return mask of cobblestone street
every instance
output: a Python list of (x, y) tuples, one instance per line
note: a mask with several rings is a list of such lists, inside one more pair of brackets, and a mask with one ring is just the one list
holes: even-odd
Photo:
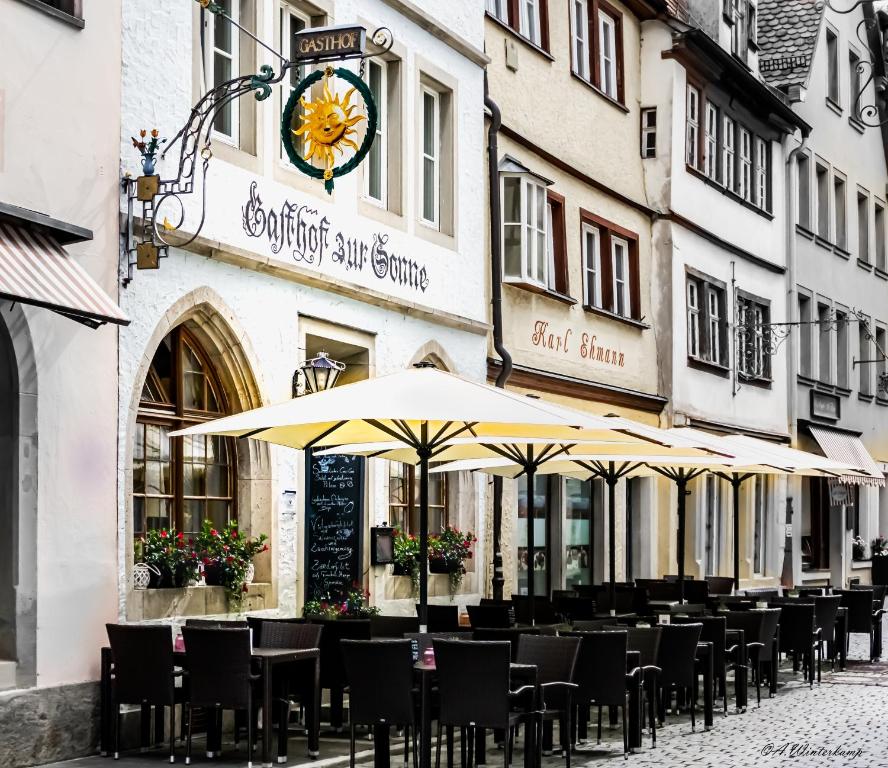
[[(853, 768), (888, 767), (888, 666), (866, 664), (863, 636), (852, 636), (848, 669), (832, 673), (826, 665), (822, 684), (811, 689), (801, 681), (801, 675), (793, 677), (789, 663), (782, 664), (780, 691), (774, 699), (763, 698), (760, 707), (755, 707), (755, 688), (750, 688), (750, 709), (738, 715), (729, 704), (729, 715), (720, 716), (717, 701), (714, 728), (706, 733), (698, 722), (696, 733), (691, 730), (689, 716), (667, 717), (667, 724), (657, 732), (657, 747), (652, 749), (646, 733), (644, 746), (624, 763), (633, 768), (694, 766), (720, 768), (755, 766), (838, 766)], [(586, 744), (575, 750), (572, 766), (623, 765), (620, 728), (604, 729), (602, 745)], [(321, 760), (310, 762), (303, 758), (305, 743), (303, 739), (291, 739), (290, 764), (329, 768), (348, 764), (348, 738), (322, 738)], [(148, 768), (166, 763), (165, 754), (159, 753), (127, 755), (115, 764), (119, 768)], [(221, 761), (206, 761), (200, 749), (202, 742), (196, 741), (192, 765), (246, 765), (245, 754), (229, 751)], [(99, 756), (55, 764), (51, 768), (111, 768), (112, 762)], [(373, 765), (370, 741), (360, 742), (358, 764), (367, 768)], [(486, 763), (494, 768), (502, 766), (502, 752), (490, 747)], [(545, 757), (544, 768), (557, 768), (565, 763), (560, 756)], [(519, 741), (512, 764), (516, 768), (524, 764)], [(400, 765), (400, 754), (393, 757), (392, 765)], [(183, 761), (181, 747), (177, 762)]]

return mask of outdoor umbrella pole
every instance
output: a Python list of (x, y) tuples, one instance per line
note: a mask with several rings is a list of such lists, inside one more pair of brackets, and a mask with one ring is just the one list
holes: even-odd
[(739, 547), (740, 533), (739, 513), (740, 509), (740, 490), (742, 479), (736, 472), (732, 474), (731, 481), (733, 496), (733, 540), (734, 546), (733, 561), (734, 589), (739, 591), (740, 569)]
[(535, 533), (534, 529), (535, 519), (535, 490), (534, 486), (536, 466), (534, 462), (534, 453), (531, 446), (528, 450), (528, 461), (526, 467), (527, 495), (527, 517), (528, 521), (527, 536), (528, 582), (527, 594), (528, 598), (528, 612), (529, 622), (532, 627), (535, 623), (535, 578), (534, 565)]
[(685, 603), (684, 591), (685, 583), (685, 528), (687, 484), (687, 479), (683, 473), (677, 476), (676, 481), (678, 492), (678, 521), (677, 544), (678, 573), (679, 587), (679, 601), (681, 605)]
[(617, 476), (614, 463), (610, 461), (606, 478), (608, 488), (609, 536), (609, 577), (610, 581), (609, 590), (610, 613), (612, 616), (616, 615), (615, 606), (615, 580), (616, 558), (615, 549), (616, 541), (615, 528), (616, 512), (615, 508)]
[(422, 445), (418, 451), (420, 459), (420, 540), (419, 607), (419, 614), (420, 632), (425, 633), (427, 628), (428, 578), (428, 518), (429, 496), (429, 462), (430, 452), (428, 448), (428, 424), (424, 421), (421, 426), (421, 439)]

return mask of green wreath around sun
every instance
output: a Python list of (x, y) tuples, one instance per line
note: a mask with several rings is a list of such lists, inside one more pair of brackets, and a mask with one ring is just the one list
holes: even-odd
[[(282, 116), (281, 138), (289, 160), (301, 171), (312, 178), (323, 179), (326, 192), (331, 193), (333, 189), (333, 180), (349, 173), (358, 166), (370, 150), (376, 131), (378, 117), (376, 105), (369, 87), (358, 75), (344, 68), (317, 70), (300, 81), (289, 97)], [(332, 92), (329, 81), (334, 76), (343, 79), (352, 86), (342, 97)], [(323, 79), (323, 91), (319, 98), (307, 102), (303, 96), (313, 85)], [(351, 103), (355, 90), (364, 99), (367, 114), (354, 114), (359, 105)], [(355, 140), (357, 133), (356, 124), (367, 119), (366, 134), (359, 146)], [(336, 165), (337, 153), (344, 158), (345, 148), (354, 149), (353, 157), (341, 165)], [(304, 111), (297, 115), (302, 124), (294, 129), (293, 118), (298, 105)], [(306, 145), (305, 153), (296, 147), (296, 143)]]

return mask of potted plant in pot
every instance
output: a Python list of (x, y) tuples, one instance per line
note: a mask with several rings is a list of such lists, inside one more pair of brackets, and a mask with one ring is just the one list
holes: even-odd
[(370, 593), (354, 584), (350, 590), (337, 599), (327, 596), (310, 600), (305, 603), (303, 609), (304, 618), (335, 620), (344, 619), (365, 619), (380, 613), (380, 609), (369, 604)]
[(866, 551), (866, 543), (860, 535), (852, 537), (852, 559), (856, 561), (860, 561), (865, 559)]
[(229, 523), (220, 531), (214, 528), (211, 521), (205, 519), (196, 543), (197, 552), (203, 565), (206, 584), (210, 586), (216, 585), (224, 587), (231, 607), (236, 611), (240, 610), (248, 585), (252, 580), (253, 559), (257, 554), (268, 550), (267, 535), (261, 534), (257, 537), (246, 536), (239, 531), (236, 522)]
[(448, 574), (451, 600), (459, 588), (466, 571), (464, 562), (472, 557), (472, 544), (478, 539), (470, 532), (463, 533), (454, 527), (446, 526), (441, 534), (429, 537), (429, 573)]
[(874, 585), (888, 585), (888, 540), (880, 534), (871, 542), (871, 553), (872, 561), (871, 580)]
[(149, 588), (178, 588), (186, 586), (197, 579), (199, 563), (190, 538), (187, 542), (183, 533), (170, 529), (149, 530), (139, 541), (140, 562), (146, 565), (150, 573)]
[(394, 546), (393, 575), (400, 576), (410, 576), (413, 594), (417, 594), (419, 582), (419, 542), (413, 534), (406, 534), (398, 528), (395, 529)]

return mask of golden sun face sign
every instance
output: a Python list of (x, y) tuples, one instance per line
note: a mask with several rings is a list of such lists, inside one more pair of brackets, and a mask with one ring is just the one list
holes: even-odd
[[(328, 68), (311, 74), (299, 83), (292, 93), (283, 115), (282, 130), (283, 143), (291, 162), (308, 175), (324, 180), (327, 191), (332, 193), (333, 179), (351, 171), (358, 165), (370, 149), (376, 131), (377, 111), (371, 92), (363, 80), (349, 70)], [(351, 86), (342, 96), (331, 88), (330, 80), (335, 77), (346, 80)], [(305, 94), (311, 92), (311, 87), (323, 78), (323, 85), (320, 96), (307, 101)], [(367, 127), (362, 143), (357, 142), (358, 131), (355, 126), (366, 119)], [(366, 115), (360, 111), (357, 103), (353, 103), (356, 94), (362, 98), (366, 106)], [(345, 149), (353, 150), (352, 157), (341, 165), (336, 165), (337, 159), (345, 160)], [(294, 116), (298, 118), (302, 125), (293, 128)], [(296, 106), (301, 107), (301, 113), (296, 112)]]

